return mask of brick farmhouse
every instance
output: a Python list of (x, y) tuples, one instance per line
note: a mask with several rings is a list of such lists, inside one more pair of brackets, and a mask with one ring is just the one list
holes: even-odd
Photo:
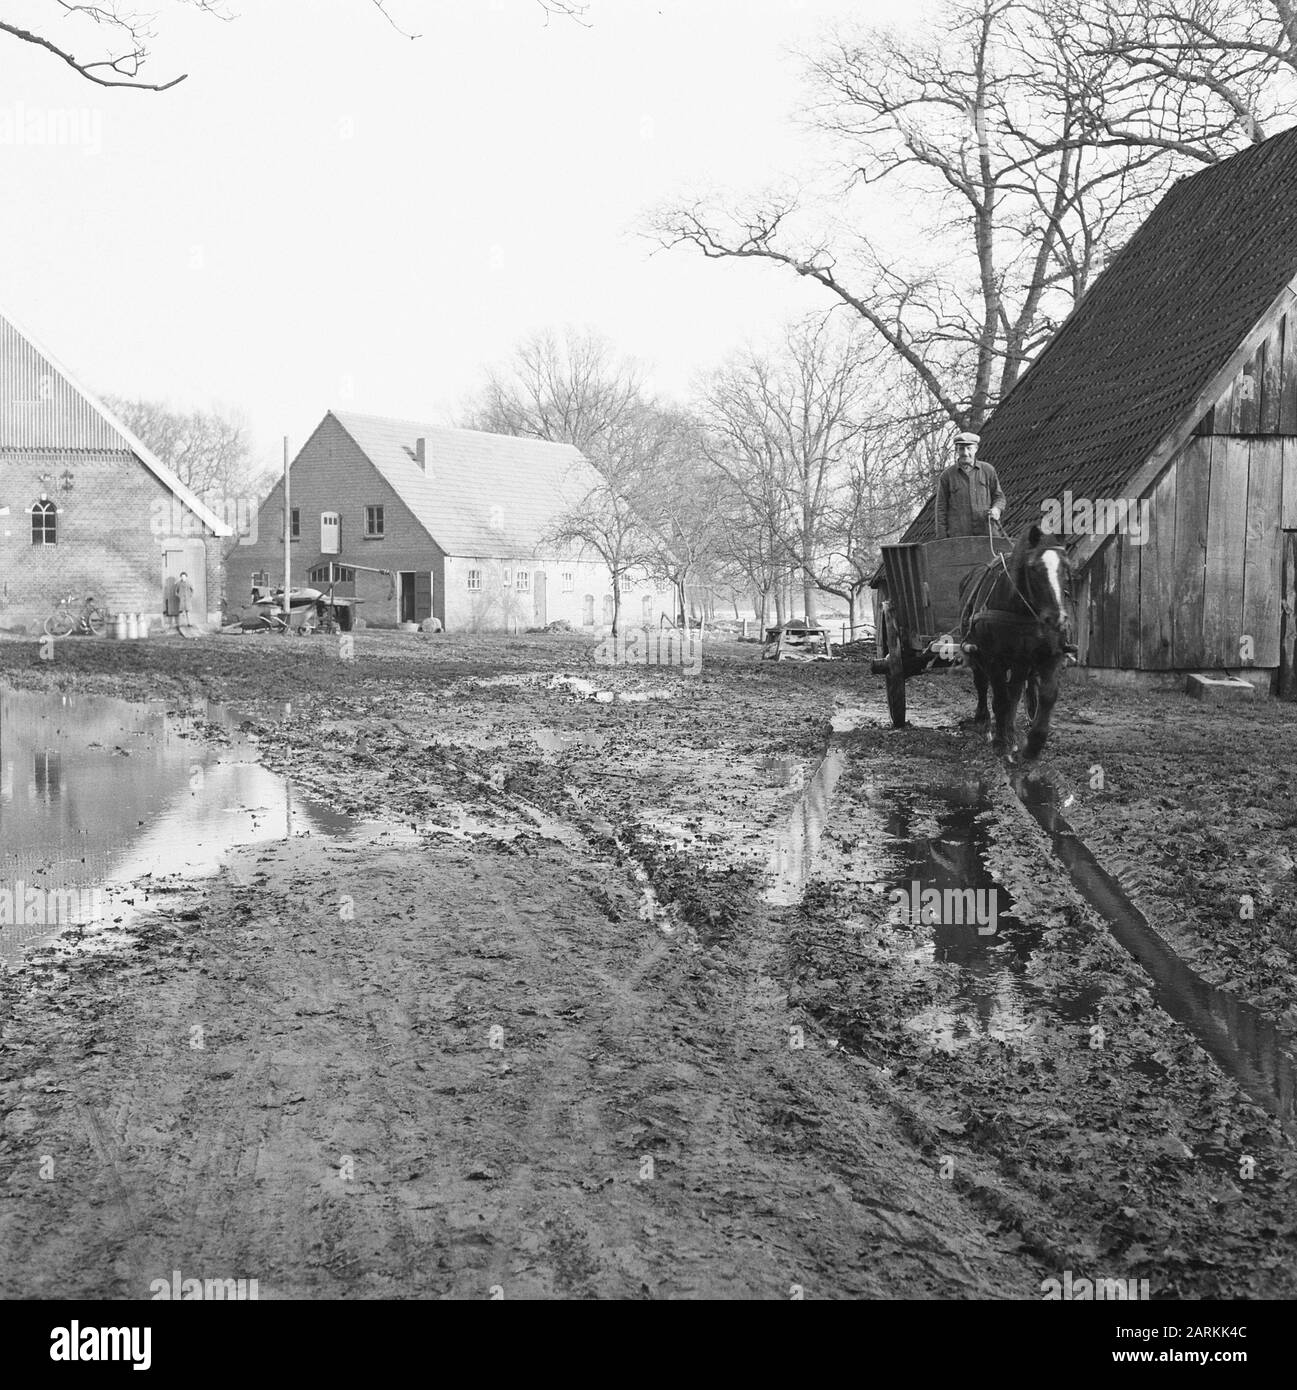
[[(384, 626), (436, 617), (446, 630), (520, 630), (566, 619), (576, 630), (603, 631), (612, 620), (612, 582), (608, 567), (595, 555), (549, 540), (556, 517), (578, 505), (598, 480), (594, 469), (574, 446), (408, 421), (329, 411), (289, 466), (292, 586), (333, 587), (334, 594), (356, 596), (366, 624)], [(279, 587), (284, 579), (282, 479), (262, 504), (250, 540), (241, 541), (226, 560), (230, 605), (249, 597), (253, 584)], [(657, 621), (662, 602), (651, 583), (623, 581), (622, 616), (627, 625)]]
[(89, 391), (11, 319), (0, 314), (0, 628), (31, 631), (49, 615), (62, 595), (93, 596), (110, 612), (142, 613), (154, 624), (162, 624), (166, 589), (186, 570), (194, 589), (191, 613), (196, 624), (218, 622), (221, 593), (221, 545), (233, 530), (189, 489)]

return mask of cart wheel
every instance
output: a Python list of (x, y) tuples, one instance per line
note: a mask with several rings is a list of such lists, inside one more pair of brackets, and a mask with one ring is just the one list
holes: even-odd
[(894, 728), (903, 728), (906, 723), (906, 705), (904, 651), (891, 614), (888, 610), (885, 614), (887, 649), (887, 667), (886, 684), (889, 712)]

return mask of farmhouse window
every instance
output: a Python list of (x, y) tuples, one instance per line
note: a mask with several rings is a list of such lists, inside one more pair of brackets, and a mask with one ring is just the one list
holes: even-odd
[(481, 586), (481, 571), (478, 569), (469, 569), (467, 572), (467, 582), (466, 586), (468, 590), (480, 590)]
[(355, 572), (353, 568), (330, 563), (314, 567), (308, 573), (308, 579), (313, 584), (353, 584), (355, 580)]
[(291, 528), (290, 533), (292, 539), (300, 539), (300, 508), (291, 508)]
[(574, 591), (574, 573), (570, 571), (562, 571), (561, 582), (562, 592), (569, 593)]
[(512, 572), (510, 568), (504, 568), (502, 572), (502, 587), (507, 588), (512, 587)]
[(365, 536), (371, 538), (381, 538), (384, 534), (384, 509), (382, 505), (365, 507)]
[(526, 592), (530, 591), (531, 585), (531, 577), (530, 572), (523, 570), (518, 570), (516, 578), (516, 589), (521, 592)]
[(31, 510), (32, 524), (32, 545), (52, 545), (56, 543), (56, 526), (57, 508), (53, 501), (46, 499), (35, 502)]

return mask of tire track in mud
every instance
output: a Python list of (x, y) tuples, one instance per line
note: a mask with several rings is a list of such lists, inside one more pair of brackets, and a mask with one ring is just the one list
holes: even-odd
[[(543, 1209), (554, 1200), (542, 1186), (564, 1171), (553, 1151), (556, 1141), (576, 1140), (596, 1162), (609, 1163), (618, 1145), (602, 1119), (608, 1103), (594, 1074), (597, 1058), (610, 1067), (618, 1050), (617, 1038), (627, 1025), (637, 1026), (649, 1010), (649, 1002), (636, 994), (636, 985), (681, 941), (663, 941), (651, 922), (642, 923), (648, 936), (631, 971), (619, 976), (595, 960), (581, 960), (579, 967), (594, 983), (571, 986), (592, 1018), (576, 1023), (564, 1018), (558, 1042), (543, 1051), (543, 1080), (538, 1092), (520, 1098), (522, 1109), (516, 1143), (527, 1158), (512, 1175), (506, 1223), (512, 1240), (502, 1238), (487, 1267), (488, 1278), (508, 1295), (515, 1275), (507, 1261), (529, 1245), (539, 1254), (540, 1232), (526, 1229), (540, 1220), (557, 1252), (556, 1274), (569, 1280), (568, 1293), (597, 1293), (599, 1277), (615, 1273), (605, 1268), (613, 1251), (620, 1294), (645, 1286), (653, 1271), (633, 1250), (638, 1238), (624, 1201), (603, 1200), (607, 1189), (625, 1186), (615, 1175), (567, 1170), (566, 1185), (575, 1190), (593, 1188), (594, 1196), (566, 1203), (546, 1217)], [(492, 876), (487, 882), (491, 901), (509, 930), (511, 942), (535, 978), (544, 974), (546, 963), (536, 927), (525, 922), (501, 879)], [(633, 906), (628, 893), (623, 893), (623, 907)]]

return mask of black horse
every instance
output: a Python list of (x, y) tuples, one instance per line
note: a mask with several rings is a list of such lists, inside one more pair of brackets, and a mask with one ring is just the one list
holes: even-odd
[(962, 645), (972, 664), (978, 699), (974, 722), (988, 722), (987, 689), (991, 688), (995, 725), (992, 741), (995, 752), (1011, 759), (1016, 750), (1016, 718), (1018, 705), (1025, 687), (1031, 724), (1024, 754), (1029, 761), (1038, 757), (1048, 737), (1051, 714), (1058, 695), (1060, 673), (1076, 651), (1070, 637), (1072, 623), (1071, 568), (1060, 540), (1034, 525), (1019, 537), (1010, 553), (995, 558), (960, 584)]

